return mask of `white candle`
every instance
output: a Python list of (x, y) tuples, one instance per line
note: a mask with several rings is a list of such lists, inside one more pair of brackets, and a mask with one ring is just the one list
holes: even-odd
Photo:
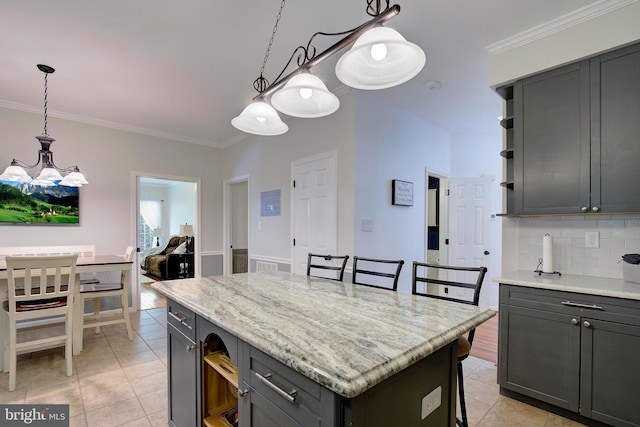
[(546, 233), (543, 238), (543, 247), (542, 260), (543, 258), (542, 271), (545, 273), (554, 273), (553, 254), (553, 237), (548, 233)]

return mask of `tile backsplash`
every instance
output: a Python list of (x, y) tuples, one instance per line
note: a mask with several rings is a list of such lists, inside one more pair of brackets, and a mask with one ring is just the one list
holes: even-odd
[[(518, 219), (518, 270), (534, 270), (538, 268), (539, 260), (542, 256), (543, 236), (547, 233), (553, 236), (554, 269), (564, 274), (571, 274), (613, 278), (622, 278), (622, 270), (621, 255), (628, 253), (640, 253), (640, 215), (590, 215), (582, 216), (532, 217)], [(599, 248), (585, 247), (585, 232), (599, 232)]]

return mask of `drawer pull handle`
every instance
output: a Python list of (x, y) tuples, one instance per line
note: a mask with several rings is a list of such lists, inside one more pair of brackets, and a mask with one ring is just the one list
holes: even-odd
[(273, 376), (269, 373), (264, 376), (255, 371), (254, 373), (258, 380), (269, 388), (274, 391), (279, 395), (291, 403), (295, 402), (297, 391), (293, 388), (291, 391), (287, 392), (283, 390), (272, 382), (270, 380)]
[(564, 301), (560, 304), (567, 306), (582, 308), (589, 309), (600, 310), (604, 310), (604, 308), (595, 304), (591, 304), (591, 305), (587, 304), (575, 303), (568, 301)]
[(186, 318), (183, 316), (177, 315), (170, 311), (169, 310), (168, 314), (184, 326), (191, 330), (192, 330), (192, 327), (186, 322)]

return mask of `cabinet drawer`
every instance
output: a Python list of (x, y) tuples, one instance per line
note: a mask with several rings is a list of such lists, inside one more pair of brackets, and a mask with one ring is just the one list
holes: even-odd
[(500, 304), (536, 309), (577, 316), (586, 316), (600, 319), (636, 325), (640, 325), (640, 301), (570, 292), (500, 284)]
[(250, 351), (250, 370), (245, 375), (245, 381), (256, 391), (297, 421), (306, 426), (318, 426), (322, 425), (321, 415), (322, 411), (322, 386), (316, 383), (256, 349), (251, 346)]
[(195, 313), (172, 300), (168, 299), (167, 302), (167, 322), (173, 326), (188, 338), (194, 341), (195, 339)]

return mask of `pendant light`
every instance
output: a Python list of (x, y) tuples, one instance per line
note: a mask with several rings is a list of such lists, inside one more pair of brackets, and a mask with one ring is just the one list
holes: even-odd
[[(38, 161), (33, 165), (28, 165), (19, 160), (13, 159), (11, 163), (0, 176), (0, 180), (14, 182), (29, 183), (33, 185), (49, 187), (50, 186), (61, 185), (75, 187), (81, 187), (89, 183), (76, 165), (68, 168), (60, 168), (56, 166), (53, 160), (53, 153), (50, 149), (51, 144), (56, 140), (48, 136), (47, 127), (47, 76), (56, 70), (48, 65), (38, 64), (38, 69), (44, 73), (44, 130), (43, 134), (35, 137), (40, 143), (41, 148), (38, 152)], [(37, 177), (33, 180), (24, 169), (32, 169), (41, 164), (41, 170)], [(68, 174), (63, 177), (63, 173)]]
[(276, 92), (271, 98), (271, 102), (274, 108), (281, 112), (290, 116), (305, 118), (314, 118), (326, 116), (336, 111), (339, 107), (340, 103), (338, 98), (326, 88), (321, 79), (307, 71), (296, 75), (289, 80), (282, 89)]
[(248, 133), (267, 136), (273, 136), (283, 134), (288, 131), (288, 126), (282, 121), (274, 108), (263, 101), (259, 100), (251, 103), (242, 111), (240, 115), (232, 119), (231, 123), (235, 128)]
[(392, 87), (408, 81), (421, 71), (426, 61), (426, 56), (420, 47), (406, 40), (398, 31), (382, 26), (378, 26), (367, 31), (356, 40), (352, 48), (339, 59), (336, 65), (336, 74), (340, 81), (349, 86), (358, 89), (372, 90)]

